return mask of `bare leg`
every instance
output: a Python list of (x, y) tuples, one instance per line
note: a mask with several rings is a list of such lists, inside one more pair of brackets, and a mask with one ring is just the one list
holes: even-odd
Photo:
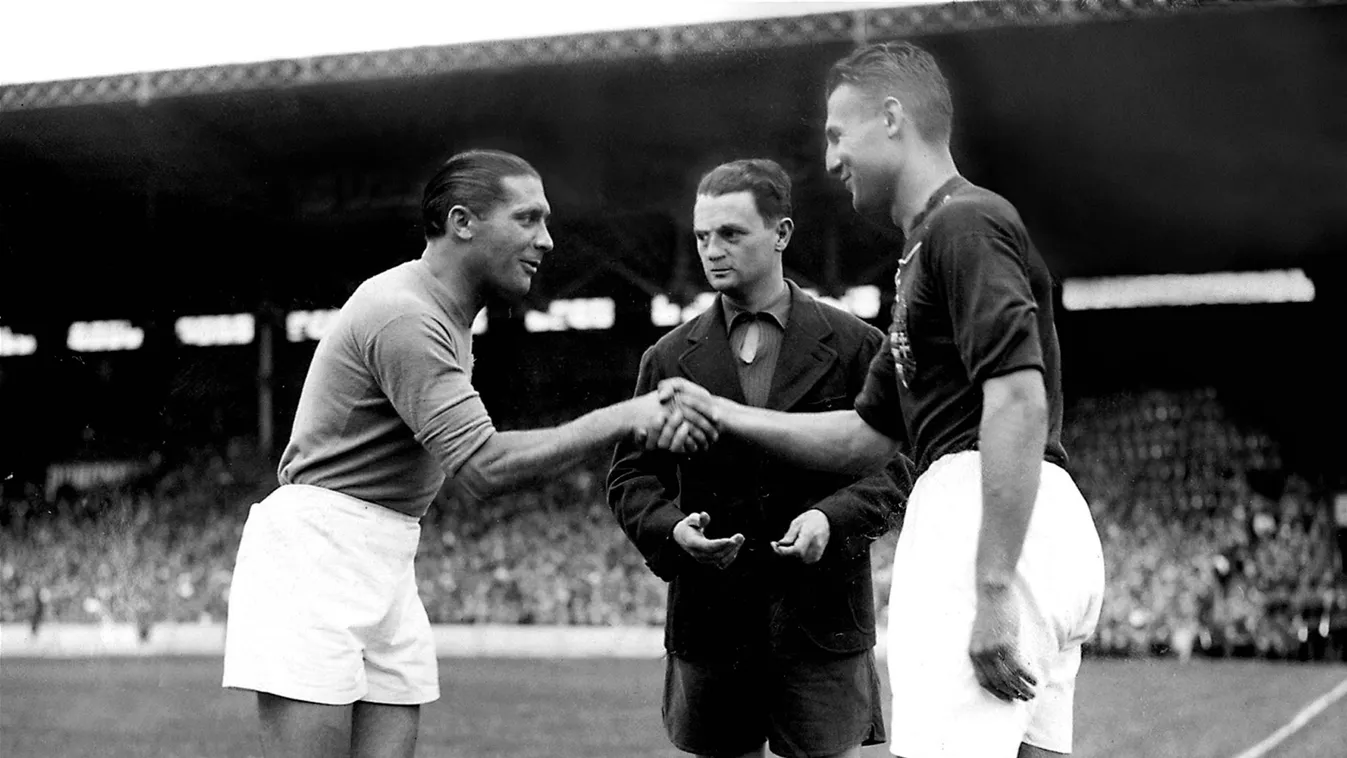
[(353, 726), (351, 736), (351, 758), (410, 758), (414, 755), (419, 727), (420, 706), (406, 706), (359, 702), (354, 705)]
[(334, 706), (295, 700), (267, 693), (258, 692), (258, 707), (262, 730), (262, 745), (264, 758), (326, 758), (349, 755), (352, 723), (352, 706)]

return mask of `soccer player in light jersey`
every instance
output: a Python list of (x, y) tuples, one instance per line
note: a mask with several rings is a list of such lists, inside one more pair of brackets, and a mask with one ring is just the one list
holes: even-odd
[[(256, 691), (266, 756), (410, 756), (414, 753), (421, 705), (439, 698), (437, 663), (428, 617), (418, 596), (413, 567), (422, 516), (448, 476), (478, 497), (488, 497), (551, 477), (620, 439), (684, 417), (657, 391), (596, 411), (557, 428), (497, 432), (472, 383), (472, 320), (489, 298), (522, 299), (553, 243), (547, 225), (550, 210), (538, 172), (522, 159), (507, 153), (478, 150), (454, 155), (426, 185), (422, 207), (426, 246), (421, 257), (372, 277), (356, 289), (315, 351), (279, 470), (280, 487), (252, 508), (245, 526), (230, 593), (223, 685)], [(710, 442), (715, 430), (692, 425), (693, 445)]]

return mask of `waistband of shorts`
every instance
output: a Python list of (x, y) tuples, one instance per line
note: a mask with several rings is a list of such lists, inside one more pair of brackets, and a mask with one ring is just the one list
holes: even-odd
[(957, 467), (961, 465), (967, 465), (967, 461), (980, 462), (980, 452), (976, 449), (970, 449), (945, 454), (935, 460), (921, 473), (921, 477), (941, 475), (944, 470)]
[(332, 507), (349, 514), (393, 522), (419, 525), (420, 518), (374, 503), (370, 502), (330, 489), (313, 485), (291, 483), (282, 485), (267, 498), (279, 496), (285, 498), (293, 497), (302, 501), (321, 502), (324, 507)]
[[(934, 475), (940, 475), (943, 470), (951, 468), (956, 468), (961, 465), (968, 465), (966, 461), (980, 462), (980, 452), (977, 448), (944, 454), (928, 466), (921, 476)], [(1052, 461), (1044, 459), (1043, 464), (1067, 473), (1065, 469)]]

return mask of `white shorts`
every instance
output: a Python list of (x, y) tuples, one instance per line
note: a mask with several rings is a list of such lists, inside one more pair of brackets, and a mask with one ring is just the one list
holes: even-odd
[(419, 519), (326, 489), (304, 485), (285, 485), (252, 507), (243, 531), (228, 601), (223, 687), (259, 691), (319, 704), (344, 705), (358, 701), (417, 706), (439, 698), (438, 667), (428, 617), (417, 593), (414, 566), (420, 531)]
[(1053, 752), (1070, 753), (1072, 742), (1072, 715), (1075, 679), (1081, 660), (1081, 644), (1094, 632), (1102, 604), (1104, 573), (1101, 545), (1088, 506), (1068, 474), (1056, 465), (1043, 463), (1039, 490), (1020, 559), (1013, 591), (1020, 607), (1020, 652), (1038, 681), (1034, 700), (1004, 702), (979, 686), (968, 653), (976, 607), (975, 560), (982, 506), (980, 454), (973, 450), (941, 457), (919, 478), (909, 498), (904, 524), (896, 547), (889, 609), (888, 658), (893, 696), (890, 752), (904, 758), (968, 757), (1015, 758), (1021, 741)]

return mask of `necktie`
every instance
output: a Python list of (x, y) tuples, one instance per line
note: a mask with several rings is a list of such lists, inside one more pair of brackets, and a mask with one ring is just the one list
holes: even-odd
[(759, 345), (761, 324), (757, 316), (750, 316), (744, 331), (744, 338), (739, 351), (739, 357), (746, 364), (751, 364), (756, 357)]

